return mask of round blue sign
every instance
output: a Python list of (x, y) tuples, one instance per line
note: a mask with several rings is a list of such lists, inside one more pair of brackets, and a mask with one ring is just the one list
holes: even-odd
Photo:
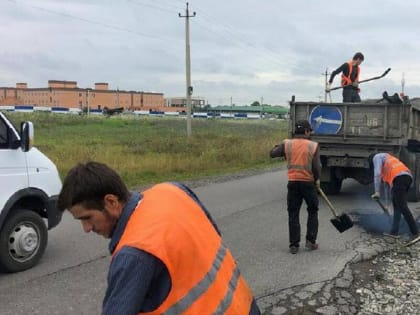
[(315, 134), (337, 134), (341, 128), (343, 120), (342, 119), (342, 113), (337, 107), (333, 106), (325, 106), (319, 105), (314, 107), (309, 117), (312, 128)]

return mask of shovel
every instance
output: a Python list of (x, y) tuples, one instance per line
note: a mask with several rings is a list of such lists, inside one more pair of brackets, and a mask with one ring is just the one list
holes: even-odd
[(373, 199), (377, 202), (384, 212), (388, 217), (389, 218), (391, 218), (391, 216), (388, 210), (384, 205), (379, 199)]
[(330, 221), (339, 232), (341, 233), (351, 228), (354, 224), (352, 220), (348, 215), (343, 213), (340, 215), (338, 215), (336, 210), (328, 199), (324, 192), (323, 192), (321, 188), (318, 188), (318, 190), (321, 195), (328, 205), (334, 216)]
[[(375, 80), (382, 78), (388, 74), (390, 72), (391, 68), (388, 68), (382, 75), (374, 77), (368, 79), (362, 80), (358, 82), (359, 84), (362, 83), (370, 81)], [(332, 88), (328, 91), (325, 92), (329, 93), (327, 92), (331, 91), (343, 88), (343, 86), (338, 86), (340, 87), (336, 87)]]

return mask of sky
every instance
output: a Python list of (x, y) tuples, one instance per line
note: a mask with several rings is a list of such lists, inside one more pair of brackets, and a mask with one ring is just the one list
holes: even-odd
[[(376, 77), (391, 69), (384, 78), (361, 84), (361, 99), (380, 98), (384, 90), (391, 94), (403, 92), (410, 97), (420, 97), (420, 1), (414, 0), (356, 0), (350, 1), (304, 0), (285, 1), (281, 0), (189, 0), (189, 14), (196, 16), (189, 18), (190, 33), (191, 81), (194, 97), (203, 98), (209, 105), (247, 105), (255, 101), (273, 105), (286, 105), (294, 94), (297, 101), (324, 101), (325, 73), (333, 71), (359, 51), (364, 54), (365, 60), (361, 67), (360, 80)], [(186, 96), (186, 17), (186, 2), (180, 0), (3, 0), (0, 3), (0, 86), (14, 87), (17, 82), (26, 82), (29, 88), (47, 87), (49, 80), (77, 81), (79, 88), (93, 88), (95, 82), (108, 82), (110, 89), (129, 90), (164, 93), (165, 98)], [(341, 90), (331, 91), (331, 101), (342, 102)], [(337, 75), (332, 86), (339, 86), (341, 79)]]

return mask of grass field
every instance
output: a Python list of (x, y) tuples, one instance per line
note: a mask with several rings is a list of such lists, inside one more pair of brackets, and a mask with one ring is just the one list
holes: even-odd
[(55, 162), (63, 179), (68, 170), (78, 162), (93, 160), (105, 163), (118, 171), (128, 186), (132, 187), (164, 181), (196, 179), (207, 176), (224, 174), (242, 170), (263, 168), (275, 163), (269, 157), (269, 150), (287, 136), (287, 122), (275, 120), (250, 120), (192, 119), (192, 137), (186, 138), (186, 120), (178, 118), (157, 117), (119, 116), (107, 118), (102, 116), (84, 116), (42, 113), (8, 113), (8, 117), (18, 126), (22, 120), (31, 120), (35, 127), (35, 145)]

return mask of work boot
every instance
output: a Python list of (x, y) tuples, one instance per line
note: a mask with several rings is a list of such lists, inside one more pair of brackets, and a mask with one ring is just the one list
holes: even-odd
[(297, 254), (297, 253), (299, 249), (299, 247), (295, 246), (290, 246), (290, 247), (289, 249), (291, 254)]
[(393, 227), (389, 233), (389, 235), (395, 236), (399, 236), (399, 230), (400, 229), (396, 228)]
[(305, 247), (310, 250), (316, 250), (320, 247), (319, 246), (316, 242), (312, 242), (308, 240), (306, 240), (306, 244)]

